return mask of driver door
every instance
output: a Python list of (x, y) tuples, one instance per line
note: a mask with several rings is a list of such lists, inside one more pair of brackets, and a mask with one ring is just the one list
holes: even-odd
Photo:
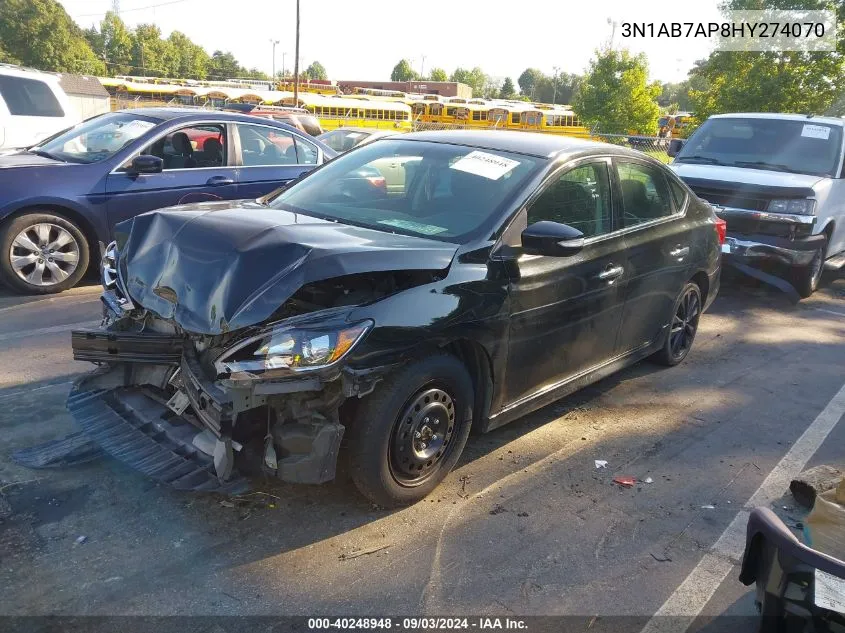
[(139, 152), (162, 158), (164, 165), (161, 173), (139, 174), (131, 172), (128, 168), (131, 158), (108, 175), (106, 183), (107, 201), (109, 218), (111, 226), (144, 212), (174, 205), (217, 200), (230, 200), (236, 198), (237, 184), (237, 173), (228, 160), (229, 146), (225, 124), (196, 124), (175, 129), (158, 138)]
[[(616, 354), (618, 333), (623, 312), (627, 262), (623, 237), (616, 230), (618, 221), (612, 194), (610, 159), (592, 159), (564, 167), (548, 180), (543, 189), (518, 216), (508, 232), (515, 256), (510, 266), (510, 284), (511, 310), (506, 383), (507, 401), (512, 404), (550, 387), (576, 377), (609, 361)], [(585, 234), (585, 245), (579, 253), (566, 257), (525, 254), (519, 246), (521, 233), (525, 227), (541, 220), (548, 220), (572, 226)]]

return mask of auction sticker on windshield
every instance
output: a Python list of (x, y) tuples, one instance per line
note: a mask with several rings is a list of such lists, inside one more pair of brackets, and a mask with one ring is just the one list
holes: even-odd
[(400, 219), (381, 220), (377, 223), (426, 235), (435, 235), (443, 232), (447, 230), (447, 228)]
[(456, 161), (450, 168), (462, 171), (483, 177), (492, 180), (497, 180), (509, 172), (521, 163), (518, 161), (481, 151), (473, 151)]
[(815, 605), (822, 608), (845, 614), (845, 580), (844, 580), (815, 568), (814, 599)]
[(831, 127), (808, 124), (804, 124), (801, 135), (803, 137), (814, 138), (828, 140), (829, 138)]

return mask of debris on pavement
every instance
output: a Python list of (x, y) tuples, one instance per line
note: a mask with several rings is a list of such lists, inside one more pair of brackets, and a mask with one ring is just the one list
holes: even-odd
[(711, 509), (709, 510), (715, 509), (715, 505), (710, 504), (706, 504), (701, 506), (701, 509)]
[(385, 545), (373, 548), (364, 550), (355, 551), (347, 554), (345, 553), (339, 555), (338, 559), (343, 561), (352, 559), (376, 553), (383, 550), (385, 550), (391, 545)]
[(796, 502), (807, 508), (812, 508), (817, 496), (838, 486), (843, 477), (842, 471), (829, 465), (820, 465), (800, 473), (796, 478), (791, 481), (789, 488)]
[(604, 460), (595, 460), (595, 467), (596, 469), (607, 468), (608, 464), (608, 461)]
[(527, 517), (530, 515), (526, 512), (520, 512), (516, 515), (519, 517)]
[(671, 558), (667, 556), (658, 556), (653, 553), (650, 552), (651, 557), (658, 562), (672, 562)]
[(229, 508), (235, 508), (236, 504), (230, 501), (227, 500), (223, 500), (219, 502), (219, 505)]
[(653, 479), (652, 477), (647, 477), (642, 481), (647, 484), (652, 484), (654, 480)]
[(613, 482), (627, 488), (630, 488), (634, 486), (636, 482), (635, 478), (631, 476), (618, 476), (613, 479)]
[(490, 515), (494, 515), (503, 513), (508, 512), (508, 510), (500, 505), (499, 504), (495, 504), (493, 508), (489, 512)]
[(88, 536), (81, 535), (75, 539), (75, 543), (79, 545), (83, 544), (84, 543), (88, 540)]

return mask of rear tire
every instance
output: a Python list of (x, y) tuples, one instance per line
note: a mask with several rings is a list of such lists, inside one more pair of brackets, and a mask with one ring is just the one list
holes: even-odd
[(684, 360), (692, 347), (703, 307), (701, 291), (698, 285), (692, 282), (687, 282), (675, 302), (669, 324), (665, 343), (661, 349), (651, 357), (654, 361), (667, 366), (675, 366)]
[(350, 475), (360, 492), (381, 507), (394, 507), (407, 505), (421, 500), (436, 488), (457, 463), (470, 433), (474, 393), (471, 379), (464, 365), (454, 355), (438, 353), (406, 365), (380, 382), (375, 392), (359, 402), (347, 432)]
[(0, 228), (0, 280), (14, 290), (24, 294), (37, 295), (57, 293), (75, 286), (86, 272), (89, 264), (89, 246), (83, 233), (73, 222), (52, 213), (35, 211), (18, 216)]
[(817, 290), (824, 270), (824, 264), (827, 247), (827, 238), (816, 252), (810, 265), (806, 266), (793, 268), (791, 272), (791, 280), (793, 285), (801, 298), (808, 298)]

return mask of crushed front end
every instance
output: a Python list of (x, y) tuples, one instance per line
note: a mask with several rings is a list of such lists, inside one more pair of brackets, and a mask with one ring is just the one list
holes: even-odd
[[(320, 309), (221, 334), (196, 334), (132, 302), (117, 274), (108, 275), (108, 261), (104, 262), (103, 325), (98, 329), (72, 332), (73, 358), (98, 363), (100, 367), (76, 381), (68, 399), (68, 408), (82, 430), (108, 453), (156, 480), (180, 489), (241, 493), (248, 488), (247, 476), (269, 472), (288, 482), (318, 484), (333, 479), (344, 427), (339, 420), (339, 408), (348, 397), (364, 395), (372, 390), (382, 372), (351, 370), (339, 362), (368, 332), (371, 322), (347, 323), (348, 307)], [(288, 312), (296, 312), (296, 300), (287, 305)]]

